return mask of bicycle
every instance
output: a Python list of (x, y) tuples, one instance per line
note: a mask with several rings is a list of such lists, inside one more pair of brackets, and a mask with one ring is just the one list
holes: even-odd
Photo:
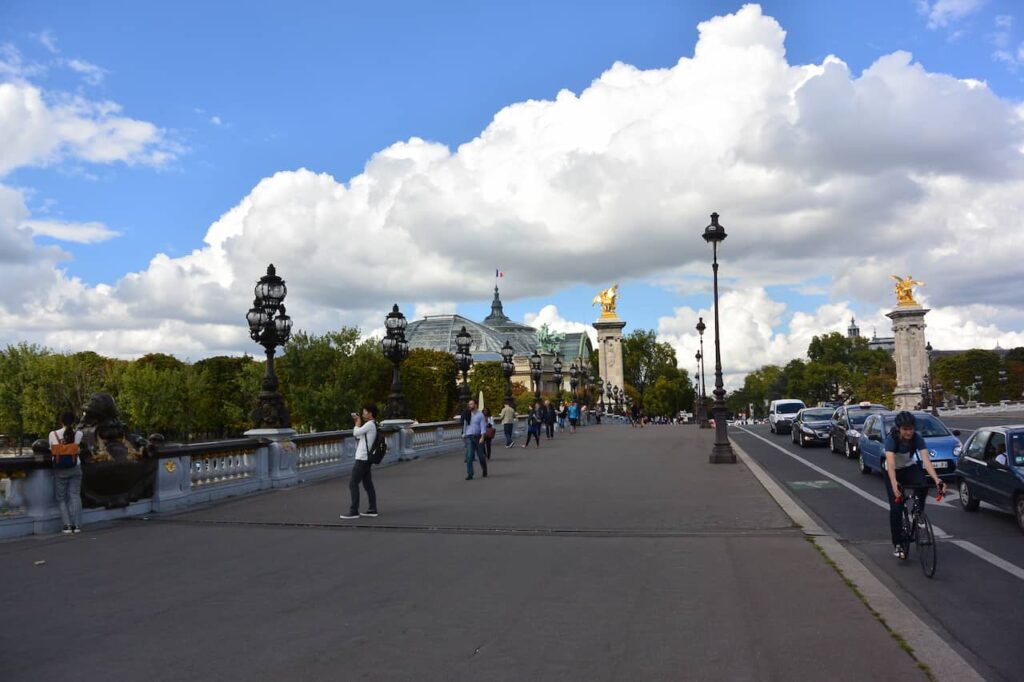
[[(902, 550), (905, 557), (909, 556), (909, 549), (912, 541), (915, 545), (919, 560), (926, 577), (933, 578), (937, 565), (937, 555), (936, 544), (931, 522), (924, 509), (924, 501), (927, 496), (928, 487), (908, 487), (903, 489), (907, 498), (903, 506), (903, 539), (901, 543)], [(944, 493), (940, 490), (937, 496), (937, 501), (941, 501)]]

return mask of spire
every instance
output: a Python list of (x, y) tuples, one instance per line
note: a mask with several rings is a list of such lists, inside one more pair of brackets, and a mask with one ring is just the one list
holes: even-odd
[(848, 328), (848, 338), (860, 338), (860, 332), (859, 328), (856, 324), (855, 317), (851, 317), (851, 322)]
[(503, 313), (503, 306), (500, 297), (498, 285), (494, 286), (494, 296), (491, 307), (491, 314), (484, 319), (484, 325), (502, 324), (511, 320)]

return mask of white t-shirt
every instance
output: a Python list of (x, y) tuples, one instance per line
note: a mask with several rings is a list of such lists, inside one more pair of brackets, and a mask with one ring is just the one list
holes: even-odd
[[(63, 438), (64, 428), (57, 431), (52, 431), (49, 435), (49, 445), (51, 446), (59, 444), (63, 442)], [(75, 430), (74, 443), (80, 445), (83, 438), (83, 432), (79, 430)], [(76, 462), (76, 467), (81, 467), (81, 458), (79, 457)]]
[(353, 428), (353, 435), (356, 439), (357, 444), (355, 460), (368, 461), (368, 450), (374, 443), (376, 439), (377, 433), (375, 422), (371, 420), (359, 427)]

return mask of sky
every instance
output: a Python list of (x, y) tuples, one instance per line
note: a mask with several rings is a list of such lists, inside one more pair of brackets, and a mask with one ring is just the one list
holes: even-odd
[(654, 328), (688, 369), (697, 346), (696, 318), (711, 319), (710, 250), (699, 236), (715, 210), (729, 234), (720, 252), (722, 360), (731, 385), (752, 369), (802, 356), (812, 335), (844, 330), (855, 315), (863, 333), (891, 334), (892, 274), (923, 279), (929, 341), (938, 349), (1024, 345), (1024, 266), (1024, 5), (1000, 0), (938, 0), (727, 2), (270, 2), (224, 3), (50, 2), (5, 0), (0, 12), (0, 344), (30, 341), (66, 352), (87, 349), (122, 358), (163, 351), (187, 359), (255, 351), (244, 324), (253, 284), (272, 261), (289, 284), (288, 309), (296, 327), (317, 333), (352, 324), (373, 335), (394, 301), (410, 316), (456, 312), (478, 320), (488, 312), (497, 268), (507, 315), (569, 332), (588, 328), (599, 312), (590, 302), (600, 288), (620, 284), (619, 312), (631, 328)]

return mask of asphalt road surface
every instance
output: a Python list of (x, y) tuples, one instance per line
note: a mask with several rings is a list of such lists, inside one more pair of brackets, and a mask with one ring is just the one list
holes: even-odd
[[(827, 446), (799, 447), (791, 442), (790, 434), (772, 435), (766, 425), (730, 427), (733, 439), (795, 497), (815, 518), (833, 531), (872, 571), (951, 644), (988, 680), (1021, 680), (1024, 669), (1021, 611), (1024, 607), (1024, 537), (1013, 516), (984, 504), (978, 513), (963, 512), (953, 485), (944, 501), (936, 505), (934, 495), (929, 499), (928, 513), (934, 525), (949, 535), (939, 540), (937, 573), (933, 579), (925, 578), (913, 553), (906, 563), (893, 558), (888, 526), (888, 509), (883, 480), (879, 474), (861, 474), (856, 461), (831, 453)], [(1024, 415), (944, 418), (950, 429), (960, 429), (964, 441), (974, 429), (995, 424), (1024, 423)]]

